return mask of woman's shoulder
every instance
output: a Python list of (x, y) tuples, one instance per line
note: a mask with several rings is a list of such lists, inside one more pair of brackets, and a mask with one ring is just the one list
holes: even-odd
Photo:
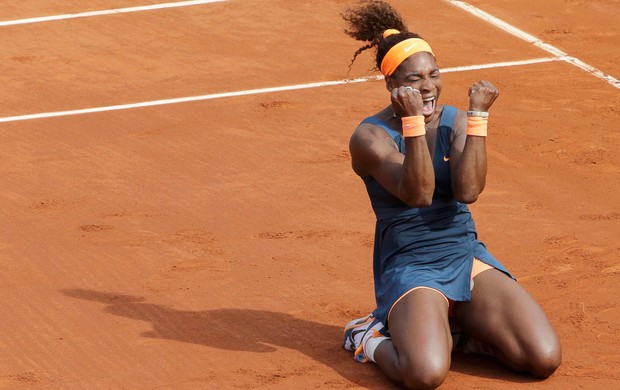
[(379, 141), (384, 141), (389, 139), (394, 140), (400, 133), (393, 129), (392, 125), (380, 117), (374, 116), (370, 116), (361, 121), (351, 136), (350, 143), (359, 143), (367, 145)]
[(466, 122), (467, 116), (466, 111), (450, 105), (444, 105), (442, 108), (442, 112), (439, 123), (439, 127), (447, 127), (451, 128), (453, 134), (465, 130), (466, 126)]
[(401, 133), (395, 128), (399, 125), (395, 122), (395, 118), (393, 115), (393, 111), (388, 107), (371, 116), (366, 117), (361, 121), (352, 135), (352, 139), (356, 138), (367, 139), (367, 138), (374, 139), (382, 139), (389, 138), (394, 139), (398, 137)]
[(369, 171), (390, 157), (389, 156), (395, 153), (399, 153), (400, 133), (393, 129), (393, 123), (375, 115), (367, 118), (361, 122), (351, 136), (349, 143), (349, 150), (351, 157), (353, 168), (358, 175), (363, 177), (367, 175)]
[(446, 126), (451, 127), (453, 123), (456, 123), (466, 119), (466, 111), (460, 109), (456, 107), (451, 105), (446, 104), (441, 107), (441, 114), (439, 120), (440, 121), (439, 126)]

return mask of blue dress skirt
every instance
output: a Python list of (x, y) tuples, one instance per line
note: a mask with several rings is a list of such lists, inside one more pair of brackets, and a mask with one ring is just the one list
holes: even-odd
[[(398, 299), (415, 287), (428, 287), (438, 290), (452, 301), (467, 301), (471, 300), (470, 277), (474, 257), (510, 276), (502, 264), (493, 257), (482, 242), (478, 240), (474, 222), (467, 206), (453, 199), (452, 194), (449, 161), (448, 162), (453, 124), (457, 109), (450, 106), (444, 106), (437, 132), (437, 140), (433, 160), (436, 182), (432, 205), (425, 208), (415, 208), (407, 205), (386, 190), (371, 176), (363, 177), (377, 219), (375, 231), (373, 262), (375, 293), (377, 307), (373, 314), (389, 329), (387, 319), (389, 312)], [(383, 128), (394, 140), (399, 147), (400, 152), (404, 154), (404, 137), (378, 118), (370, 117), (363, 121)]]

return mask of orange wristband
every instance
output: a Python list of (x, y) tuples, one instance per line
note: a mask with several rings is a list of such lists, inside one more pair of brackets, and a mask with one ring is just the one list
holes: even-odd
[(423, 115), (414, 116), (402, 117), (402, 131), (404, 137), (415, 137), (422, 136), (426, 134), (425, 124)]
[(487, 132), (488, 118), (482, 117), (467, 117), (467, 127), (466, 132), (467, 136), (476, 136), (485, 137), (487, 136)]

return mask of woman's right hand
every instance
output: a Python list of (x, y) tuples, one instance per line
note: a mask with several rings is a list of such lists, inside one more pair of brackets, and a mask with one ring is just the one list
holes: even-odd
[(392, 106), (396, 115), (400, 117), (414, 116), (423, 115), (423, 103), (420, 91), (408, 86), (401, 86), (393, 89), (392, 88), (391, 95)]

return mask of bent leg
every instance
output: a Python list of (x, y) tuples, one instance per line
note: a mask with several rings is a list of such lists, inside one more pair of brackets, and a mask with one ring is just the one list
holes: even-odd
[(393, 307), (389, 317), (389, 328), (392, 339), (382, 342), (374, 353), (375, 361), (385, 374), (392, 380), (407, 388), (423, 389), (439, 387), (449, 372), (452, 341), (448, 320), (448, 305), (446, 299), (436, 291), (428, 289), (415, 289), (406, 295)]
[(471, 302), (455, 302), (453, 314), (455, 319), (465, 333), (476, 340), (488, 345), (495, 357), (512, 369), (521, 372), (526, 372), (538, 377), (548, 377), (557, 369), (561, 360), (561, 348), (559, 339), (543, 310), (522, 286), (498, 270), (493, 269), (480, 273), (474, 280)]

